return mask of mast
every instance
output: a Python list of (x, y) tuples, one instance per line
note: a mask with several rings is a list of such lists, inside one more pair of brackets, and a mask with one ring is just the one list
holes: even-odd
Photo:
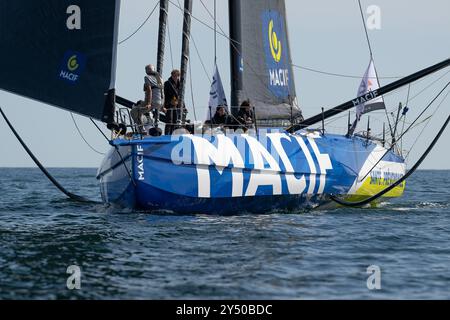
[(238, 111), (243, 88), (243, 66), (241, 52), (242, 54), (242, 40), (241, 17), (241, 0), (229, 0), (229, 22), (230, 44), (230, 68), (231, 90), (231, 106), (233, 114)]
[(180, 85), (179, 104), (182, 109), (184, 106), (184, 101), (186, 82), (187, 70), (189, 63), (189, 56), (190, 50), (189, 46), (190, 42), (191, 21), (191, 17), (193, 1), (191, 0), (184, 0), (184, 11), (183, 34), (182, 45), (181, 66), (180, 70), (181, 74)]
[(165, 43), (167, 23), (169, 4), (168, 0), (160, 0), (160, 8), (159, 27), (158, 42), (157, 65), (157, 72), (162, 76), (163, 72), (164, 62), (165, 47)]

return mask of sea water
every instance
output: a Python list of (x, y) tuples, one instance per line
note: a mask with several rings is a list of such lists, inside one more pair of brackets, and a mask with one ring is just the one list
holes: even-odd
[[(404, 197), (383, 202), (377, 208), (324, 210), (251, 214), (237, 212), (233, 216), (180, 215), (160, 215), (106, 207), (100, 203), (79, 203), (69, 200), (52, 186), (38, 169), (0, 169), (0, 299), (383, 299), (450, 299), (450, 171), (419, 171), (409, 179)], [(51, 169), (52, 173), (63, 186), (72, 192), (100, 202), (99, 189), (95, 176), (95, 169)]]

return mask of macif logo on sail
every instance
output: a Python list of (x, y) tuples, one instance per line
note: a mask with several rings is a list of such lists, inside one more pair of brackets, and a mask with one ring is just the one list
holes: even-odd
[(74, 84), (78, 81), (85, 68), (86, 62), (86, 56), (78, 52), (71, 51), (67, 51), (64, 56), (59, 73), (59, 77), (63, 80), (68, 82)]
[(268, 11), (262, 14), (263, 27), (262, 34), (268, 72), (267, 76), (268, 76), (270, 91), (279, 98), (287, 98), (289, 94), (290, 79), (288, 61), (288, 50), (286, 32), (283, 18), (279, 12), (275, 11)]

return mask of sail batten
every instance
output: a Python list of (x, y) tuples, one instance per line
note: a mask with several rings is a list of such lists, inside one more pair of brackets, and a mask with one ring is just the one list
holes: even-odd
[(100, 0), (96, 1), (82, 0), (48, 0), (44, 1), (3, 1), (0, 5), (0, 84), (0, 89), (73, 112), (107, 122), (111, 121), (113, 117), (117, 38), (120, 0)]
[(257, 120), (290, 120), (297, 117), (301, 114), (296, 102), (296, 95), (287, 26), (285, 0), (269, 0), (265, 1), (251, 0), (230, 0), (230, 21), (232, 76), (232, 103), (235, 114), (239, 105), (245, 100), (249, 100), (255, 108)]

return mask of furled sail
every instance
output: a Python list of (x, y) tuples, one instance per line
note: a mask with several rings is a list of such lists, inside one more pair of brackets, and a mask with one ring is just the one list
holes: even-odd
[(1, 0), (0, 5), (0, 89), (30, 98), (67, 110), (107, 122), (113, 120), (116, 52), (120, 0), (79, 0), (11, 1)]
[(257, 120), (286, 120), (300, 116), (300, 110), (296, 103), (296, 96), (294, 78), (292, 67), (286, 17), (285, 0), (229, 0), (230, 20), (231, 52), (232, 104), (234, 113), (243, 101), (248, 99), (255, 107)]

